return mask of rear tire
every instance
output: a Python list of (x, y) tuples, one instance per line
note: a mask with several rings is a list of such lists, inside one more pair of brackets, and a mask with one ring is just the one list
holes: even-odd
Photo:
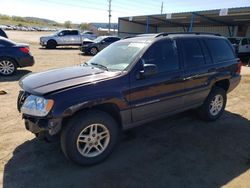
[(92, 47), (90, 50), (90, 54), (93, 56), (94, 56), (98, 53), (98, 49), (96, 47)]
[(61, 147), (63, 152), (67, 158), (81, 165), (89, 165), (96, 164), (104, 160), (110, 155), (114, 148), (117, 142), (119, 133), (119, 128), (117, 123), (111, 116), (104, 112), (100, 111), (90, 111), (86, 113), (80, 113), (75, 116), (69, 122), (63, 130), (61, 136)]
[(198, 110), (198, 115), (199, 113), (200, 118), (206, 121), (214, 121), (218, 119), (223, 113), (224, 112), (227, 100), (226, 92), (224, 89), (215, 86), (211, 91), (207, 98), (203, 104)]
[(13, 59), (9, 58), (0, 58), (0, 75), (7, 76), (13, 75), (16, 71), (17, 69), (17, 65), (15, 61)]
[(57, 45), (56, 41), (52, 40), (49, 40), (47, 43), (46, 48), (49, 49), (54, 49), (58, 46)]

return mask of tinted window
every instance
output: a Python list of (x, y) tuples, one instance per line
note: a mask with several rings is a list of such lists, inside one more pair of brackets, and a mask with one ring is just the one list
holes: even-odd
[(204, 55), (203, 55), (199, 41), (195, 39), (185, 39), (183, 40), (182, 41), (183, 53), (185, 61), (186, 68), (187, 67), (197, 67), (201, 66), (205, 64)]
[(70, 31), (69, 34), (70, 35), (78, 35), (78, 31), (76, 30), (72, 30), (74, 31)]
[(0, 37), (0, 47), (6, 47), (4, 46), (8, 47), (6, 46), (11, 46), (15, 45), (15, 43), (7, 39), (3, 38)]
[(228, 60), (235, 58), (235, 56), (232, 47), (226, 40), (222, 39), (205, 39), (207, 45), (209, 50), (210, 51), (213, 58), (216, 62), (218, 62)]
[(143, 57), (145, 64), (153, 64), (157, 65), (159, 72), (162, 72), (175, 70), (179, 69), (178, 55), (177, 51), (177, 47), (175, 41), (168, 40), (164, 40), (155, 43), (147, 50)]
[(242, 38), (242, 45), (248, 45), (248, 41), (245, 37), (243, 40)]
[(240, 39), (232, 38), (228, 38), (231, 43), (234, 44), (239, 44), (240, 43)]
[(120, 40), (117, 38), (113, 37), (109, 37), (103, 40), (106, 42), (114, 42)]

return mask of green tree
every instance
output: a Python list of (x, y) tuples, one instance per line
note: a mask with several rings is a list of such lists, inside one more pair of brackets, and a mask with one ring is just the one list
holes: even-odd
[(72, 28), (72, 24), (71, 21), (65, 21), (64, 26), (67, 28)]
[(91, 28), (91, 24), (89, 23), (81, 23), (79, 26), (80, 29), (83, 30), (90, 30)]

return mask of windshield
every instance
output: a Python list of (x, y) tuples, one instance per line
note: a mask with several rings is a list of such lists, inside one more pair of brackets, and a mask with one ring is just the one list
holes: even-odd
[(90, 60), (86, 64), (91, 65), (108, 70), (112, 70), (121, 71), (125, 70), (133, 61), (141, 50), (147, 45), (147, 43), (133, 42), (117, 42), (119, 43), (114, 43), (106, 48), (95, 56)]
[(239, 45), (240, 41), (240, 39), (234, 38), (228, 38), (229, 40), (232, 44), (236, 44)]
[(107, 37), (101, 36), (92, 41), (95, 43), (99, 43), (100, 42), (105, 38)]

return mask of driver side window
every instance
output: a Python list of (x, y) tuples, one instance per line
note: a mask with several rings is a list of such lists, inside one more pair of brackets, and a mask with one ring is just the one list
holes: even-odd
[(172, 71), (174, 70), (178, 70), (179, 68), (178, 55), (177, 51), (177, 47), (175, 41), (171, 40), (162, 40), (153, 44), (146, 52), (143, 56), (144, 63), (147, 64), (154, 64), (158, 67), (159, 73), (164, 72)]

